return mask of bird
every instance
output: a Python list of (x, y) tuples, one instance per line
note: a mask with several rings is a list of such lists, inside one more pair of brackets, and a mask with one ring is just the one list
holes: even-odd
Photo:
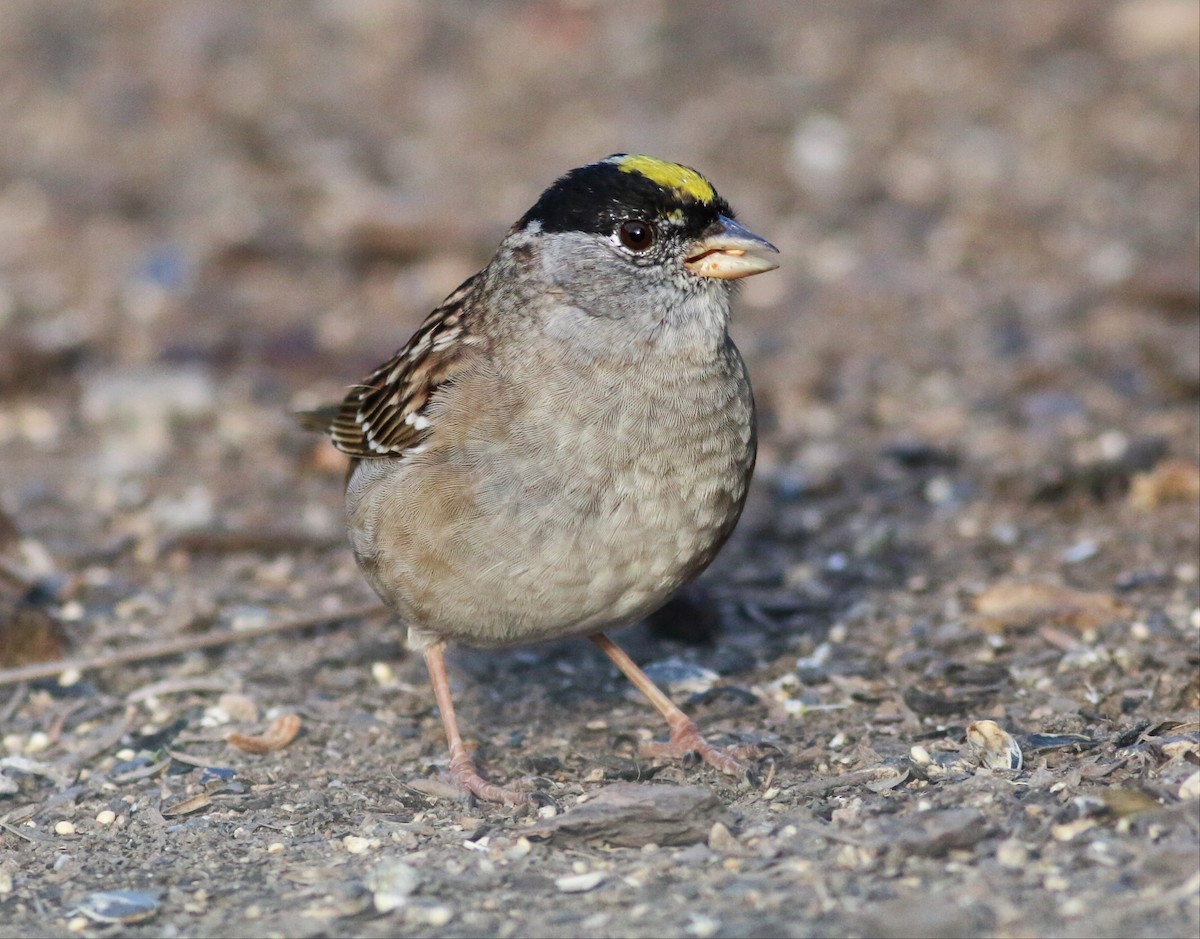
[(778, 267), (774, 245), (744, 227), (707, 178), (691, 167), (643, 154), (617, 153), (571, 170), (553, 182), (503, 238), (489, 263), (450, 294), (394, 355), (350, 390), (341, 402), (306, 414), (303, 419), (350, 458), (345, 487), (347, 532), (359, 569), (383, 601), (408, 627), (408, 646), (424, 656), (450, 751), (449, 777), (464, 797), (515, 806), (531, 801), (531, 793), (485, 780), (463, 745), (443, 657), (448, 643), (500, 648), (568, 637), (589, 637), (650, 701), (667, 722), (671, 738), (655, 752), (681, 757), (695, 754), (726, 775), (748, 774), (740, 757), (708, 743), (697, 727), (606, 633), (644, 619), (708, 566), (736, 525), (746, 499), (756, 455), (755, 407), (747, 369), (728, 332), (734, 282)]

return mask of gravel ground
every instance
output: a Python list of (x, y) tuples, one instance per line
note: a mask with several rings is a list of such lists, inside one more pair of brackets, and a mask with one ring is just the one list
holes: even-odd
[[(0, 686), (0, 935), (559, 936), (1194, 936), (1200, 933), (1200, 20), (1192, 1), (931, 3), (98, 3), (16, 0), (0, 5), (0, 651), (7, 668), (58, 654), (87, 659), (170, 640), (194, 648), (168, 657)], [(618, 150), (647, 152), (701, 167), (751, 227), (781, 246), (783, 269), (746, 283), (734, 323), (761, 406), (762, 453), (747, 516), (703, 580), (622, 640), (716, 739), (761, 749), (758, 786), (638, 752), (663, 727), (590, 644), (576, 641), (498, 653), (456, 650), (451, 663), (461, 722), (487, 775), (542, 791), (554, 803), (537, 810), (464, 805), (446, 787), (444, 740), (421, 662), (403, 650), (403, 628), (375, 615), (341, 533), (341, 457), (294, 425), (291, 411), (335, 396), (402, 342), (431, 306), (486, 259), (507, 227), (560, 171)]]

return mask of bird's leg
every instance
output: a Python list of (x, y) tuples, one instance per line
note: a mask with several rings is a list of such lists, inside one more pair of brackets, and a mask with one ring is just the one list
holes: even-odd
[(682, 757), (695, 752), (706, 762), (728, 775), (748, 776), (748, 768), (728, 753), (708, 743), (700, 733), (696, 724), (669, 699), (632, 660), (627, 654), (603, 633), (596, 633), (589, 637), (649, 700), (666, 720), (670, 730), (670, 743), (642, 745), (649, 754)]
[(479, 775), (473, 762), (467, 753), (459, 733), (443, 656), (444, 644), (434, 643), (424, 649), (424, 657), (431, 679), (436, 700), (442, 719), (450, 750), (450, 775), (455, 786), (461, 790), (472, 794), (483, 801), (515, 805), (530, 802), (529, 794), (518, 790), (505, 788), (486, 781)]

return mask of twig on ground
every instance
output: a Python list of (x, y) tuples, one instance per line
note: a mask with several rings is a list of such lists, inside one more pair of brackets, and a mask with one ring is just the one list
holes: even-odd
[(175, 656), (193, 651), (220, 647), (280, 633), (310, 629), (352, 619), (368, 619), (387, 613), (387, 608), (375, 604), (291, 620), (285, 620), (239, 630), (225, 630), (203, 635), (178, 637), (161, 641), (142, 644), (117, 651), (37, 663), (14, 668), (0, 670), (0, 687), (53, 677), (70, 670), (82, 672), (97, 670)]

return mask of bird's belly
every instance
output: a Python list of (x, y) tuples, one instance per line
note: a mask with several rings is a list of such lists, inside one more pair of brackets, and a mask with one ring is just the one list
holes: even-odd
[(625, 413), (613, 420), (559, 421), (559, 436), (522, 440), (519, 421), (507, 441), (465, 442), (435, 461), (386, 475), (348, 490), (351, 537), (365, 574), (379, 593), (420, 634), (478, 645), (508, 645), (593, 632), (634, 622), (660, 606), (670, 594), (707, 565), (738, 519), (753, 462), (752, 406), (747, 397), (730, 418), (730, 401), (694, 409), (689, 420), (664, 423), (645, 414)]

